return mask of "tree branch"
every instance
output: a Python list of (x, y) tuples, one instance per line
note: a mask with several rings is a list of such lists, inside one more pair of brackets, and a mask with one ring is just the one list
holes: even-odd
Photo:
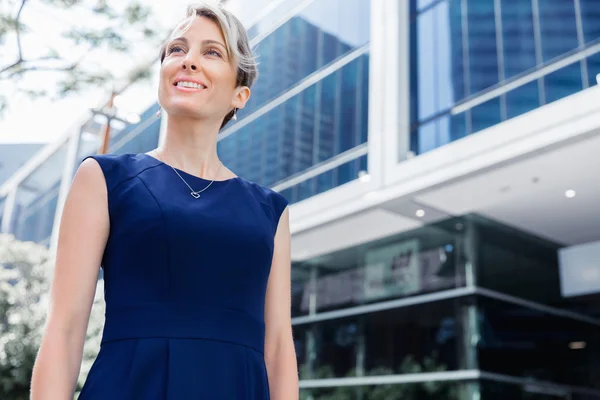
[[(47, 56), (43, 56), (32, 60), (28, 60), (20, 59), (13, 63), (7, 66), (2, 68), (0, 71), (0, 79), (3, 79), (2, 74), (20, 65), (24, 64), (28, 64), (35, 63), (40, 61), (53, 60), (57, 60), (60, 58), (54, 55), (49, 55)], [(8, 77), (12, 77), (12, 76), (21, 71), (16, 71), (6, 76)], [(25, 69), (28, 70), (30, 69)]]
[(25, 5), (27, 1), (28, 0), (22, 0), (19, 10), (15, 19), (15, 29), (17, 38), (17, 42), (19, 55), (18, 61), (22, 61), (23, 59), (21, 41), (20, 35), (20, 31), (19, 27), (21, 14)]
[(80, 64), (77, 62), (72, 64), (64, 66), (58, 66), (54, 67), (50, 66), (32, 66), (28, 67), (28, 66), (23, 67), (18, 70), (8, 74), (1, 79), (10, 79), (26, 72), (41, 71), (47, 71), (64, 72), (73, 71)]

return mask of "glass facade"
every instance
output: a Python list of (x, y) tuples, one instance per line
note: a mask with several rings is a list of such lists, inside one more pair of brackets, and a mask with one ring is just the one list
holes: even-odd
[(60, 186), (67, 156), (67, 143), (61, 146), (50, 156), (46, 162), (39, 167), (17, 187), (16, 199), (11, 219), (11, 225), (9, 230), (18, 240), (35, 242), (40, 244), (49, 245), (54, 223)]
[[(400, 381), (409, 373), (414, 383), (423, 380), (422, 384), (368, 384), (375, 393), (387, 393), (390, 399), (421, 398), (489, 399), (502, 398), (543, 399), (553, 391), (564, 391), (564, 398), (600, 398), (600, 363), (597, 358), (600, 335), (600, 321), (582, 313), (561, 298), (557, 253), (560, 246), (475, 215), (449, 219), (415, 230), (292, 264), (292, 306), (295, 342), (301, 382), (310, 382), (311, 389), (304, 392), (305, 398), (328, 399), (347, 393), (352, 399), (365, 389), (359, 380), (382, 376)], [(331, 378), (340, 378), (338, 388), (332, 388)], [(425, 394), (425, 388), (438, 388), (439, 392)], [(501, 397), (512, 393), (515, 397)], [(476, 371), (477, 378), (469, 377)]]
[[(410, 56), (411, 128), (411, 151), (418, 155), (570, 95), (596, 84), (595, 77), (600, 72), (599, 57), (600, 30), (597, 25), (600, 15), (600, 2), (592, 0), (534, 0), (528, 1), (492, 0), (451, 0), (423, 1), (411, 0)], [(492, 98), (483, 102), (476, 99), (491, 92)], [(507, 90), (507, 85), (516, 83), (516, 87)], [(565, 60), (567, 65), (556, 64)]]
[[(245, 108), (239, 111), (237, 122), (224, 130), (224, 136), (218, 143), (218, 151), (224, 163), (244, 178), (267, 186), (271, 186), (303, 173), (341, 153), (366, 143), (368, 130), (369, 54), (364, 46), (370, 42), (370, 0), (341, 1), (337, 0), (317, 0), (310, 3), (297, 14), (260, 40), (256, 48), (259, 61), (259, 78), (253, 87), (251, 97)], [(309, 178), (287, 190), (285, 194), (291, 202), (296, 202), (358, 178), (359, 171), (366, 170), (366, 160), (356, 158), (355, 162), (327, 170), (321, 177)]]

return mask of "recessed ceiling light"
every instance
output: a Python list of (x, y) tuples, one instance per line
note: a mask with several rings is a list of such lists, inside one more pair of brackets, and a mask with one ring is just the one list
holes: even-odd
[(575, 190), (570, 190), (572, 189), (565, 191), (565, 195), (567, 198), (571, 198), (575, 197), (576, 193)]
[(416, 216), (420, 218), (424, 216), (425, 215), (425, 211), (421, 209), (420, 209), (416, 211)]

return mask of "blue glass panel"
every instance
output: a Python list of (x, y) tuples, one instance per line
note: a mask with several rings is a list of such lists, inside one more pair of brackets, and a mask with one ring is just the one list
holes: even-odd
[(370, 0), (317, 0), (304, 9), (262, 40), (256, 48), (259, 64), (259, 77), (252, 89), (252, 94), (245, 108), (239, 111), (238, 121), (269, 101), (280, 95), (311, 74), (349, 52), (367, 43), (370, 38)]
[(494, 98), (484, 103), (474, 107), (471, 110), (471, 115), (472, 133), (474, 133), (502, 122), (500, 106), (500, 98)]
[(360, 171), (367, 171), (367, 154), (356, 159), (343, 164), (338, 167), (312, 178), (302, 182), (281, 192), (288, 200), (292, 204), (306, 199), (357, 179)]
[(470, 91), (470, 96), (498, 83), (499, 78), (498, 71), (498, 58), (496, 32), (494, 9), (494, 0), (468, 0), (467, 14), (468, 24), (468, 44)]
[[(368, 76), (369, 64), (369, 55), (365, 54), (357, 58), (313, 85), (218, 142), (218, 150), (222, 160), (230, 168), (244, 178), (269, 186), (274, 184), (356, 146), (366, 141), (368, 122), (368, 80), (363, 78)], [(312, 186), (305, 191), (317, 190)]]
[(507, 113), (507, 117), (510, 118), (523, 114), (540, 106), (538, 81), (536, 80), (511, 91), (506, 94)]
[(416, 63), (413, 63), (411, 77), (415, 81), (411, 85), (413, 104), (416, 109), (412, 116), (422, 120), (450, 108), (458, 101), (465, 97), (465, 83), (463, 71), (463, 63), (462, 30), (460, 1), (450, 1), (443, 1), (419, 15), (416, 20), (416, 27), (412, 26), (411, 53)]
[(550, 60), (574, 49), (578, 47), (577, 30), (574, 1), (556, 0), (538, 0), (542, 50), (542, 56), (544, 61)]
[(419, 138), (418, 143), (419, 147), (418, 150), (418, 154), (422, 154), (438, 147), (437, 134), (437, 129), (438, 121), (434, 119), (434, 121), (426, 123), (418, 127), (418, 133)]
[(582, 86), (581, 63), (577, 62), (543, 77), (544, 78), (546, 103), (550, 103), (582, 90)]
[(597, 85), (596, 75), (600, 74), (600, 53), (597, 53), (587, 58), (587, 66), (588, 74), (589, 86)]
[(600, 38), (600, 1), (596, 0), (579, 0), (584, 38), (585, 44)]
[(536, 66), (536, 58), (532, 4), (530, 1), (501, 0), (501, 14), (505, 80), (533, 68)]

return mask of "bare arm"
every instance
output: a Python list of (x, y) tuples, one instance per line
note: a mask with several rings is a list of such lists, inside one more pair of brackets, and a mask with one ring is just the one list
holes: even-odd
[(291, 400), (298, 399), (299, 394), (297, 362), (292, 333), (291, 322), (291, 242), (289, 226), (289, 208), (286, 208), (281, 216), (275, 237), (275, 246), (270, 276), (267, 286), (265, 312), (266, 335), (265, 340), (265, 358), (269, 379), (271, 399), (276, 400)]
[(81, 366), (83, 347), (102, 257), (108, 236), (109, 226), (106, 183), (100, 166), (94, 159), (86, 159), (80, 166), (75, 176), (67, 198), (61, 219), (55, 266), (50, 295), (49, 313), (46, 321), (41, 345), (34, 366), (31, 387), (31, 400), (61, 400), (72, 399)]

